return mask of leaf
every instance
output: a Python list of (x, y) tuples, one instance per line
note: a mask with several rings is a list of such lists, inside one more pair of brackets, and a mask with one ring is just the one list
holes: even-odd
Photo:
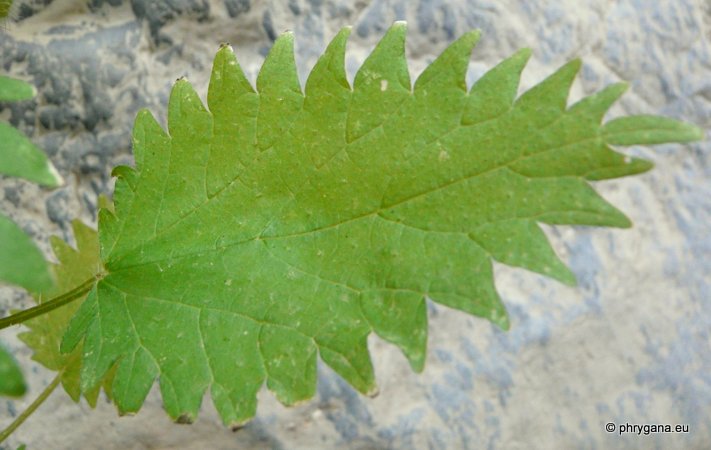
[[(59, 186), (64, 181), (43, 152), (38, 148), (18, 130), (5, 123), (0, 123), (0, 173), (20, 177), (46, 186), (53, 187)], [(0, 101), (17, 101), (31, 99), (35, 94), (34, 87), (22, 81), (0, 75)]]
[[(30, 329), (17, 336), (34, 351), (33, 359), (52, 371), (62, 372), (61, 381), (65, 390), (74, 401), (78, 402), (80, 398), (80, 371), (82, 350), (80, 346), (68, 354), (62, 354), (59, 347), (70, 320), (84, 299), (80, 299), (23, 323)], [(99, 240), (97, 232), (76, 219), (72, 224), (77, 247), (76, 251), (62, 239), (53, 236), (51, 240), (52, 249), (60, 264), (51, 264), (51, 270), (57, 281), (57, 285), (34, 296), (39, 304), (66, 293), (102, 271), (99, 249)], [(94, 408), (102, 383), (98, 383), (83, 394), (90, 405)], [(111, 387), (104, 384), (108, 393)]]
[[(28, 100), (34, 97), (36, 93), (35, 87), (21, 80), (16, 79), (4, 76), (0, 76), (0, 101), (6, 102), (11, 101), (17, 101)], [(2, 7), (1, 5), (2, 1), (0, 1), (0, 17), (2, 17)]]
[(18, 397), (24, 395), (26, 391), (26, 385), (20, 369), (12, 356), (0, 345), (0, 396)]
[[(581, 62), (569, 63), (517, 99), (519, 76), (531, 52), (522, 50), (487, 73), (467, 92), (465, 75), (471, 51), (480, 36), (475, 32), (463, 35), (423, 72), (411, 89), (404, 52), (405, 25), (396, 22), (362, 66), (350, 88), (343, 65), (348, 28), (338, 34), (313, 69), (301, 94), (293, 54), (293, 37), (288, 32), (276, 41), (257, 78), (257, 91), (251, 87), (229, 47), (223, 47), (216, 56), (208, 93), (208, 111), (186, 79), (176, 82), (169, 101), (167, 133), (146, 110), (138, 113), (133, 136), (136, 168), (116, 168), (115, 212), (101, 210), (99, 223), (102, 259), (107, 273), (80, 308), (63, 340), (62, 351), (70, 351), (83, 339), (82, 389), (92, 386), (116, 363), (113, 395), (121, 413), (137, 411), (157, 377), (168, 415), (184, 423), (194, 420), (207, 388), (225, 424), (241, 424), (255, 416), (257, 393), (263, 383), (287, 406), (311, 398), (315, 393), (317, 355), (359, 391), (370, 395), (377, 391), (366, 339), (372, 331), (401, 348), (415, 371), (424, 369), (427, 325), (425, 298), (490, 320), (505, 329), (510, 323), (493, 283), (492, 260), (533, 270), (572, 284), (574, 277), (552, 250), (537, 223), (630, 227), (630, 221), (592, 189), (588, 181), (645, 172), (652, 164), (614, 152), (600, 121), (626, 87), (618, 83), (566, 109), (568, 93)], [(697, 129), (681, 125), (654, 135), (670, 141), (701, 137)], [(624, 130), (648, 127), (642, 119), (626, 122)]]
[(23, 287), (34, 292), (47, 288), (52, 285), (52, 280), (46, 266), (46, 262), (41, 252), (24, 232), (14, 223), (0, 214), (0, 261), (0, 280)]
[[(0, 281), (17, 285), (34, 292), (49, 288), (52, 284), (52, 280), (47, 270), (46, 263), (42, 254), (29, 237), (24, 234), (20, 228), (0, 213)], [(0, 174), (22, 177), (46, 186), (55, 187), (63, 182), (61, 177), (41, 150), (36, 147), (24, 135), (14, 128), (4, 123), (0, 123)], [(0, 101), (13, 101), (31, 98), (35, 93), (33, 86), (19, 80), (0, 76)]]
[(16, 129), (4, 123), (0, 123), (0, 142), (2, 142), (2, 153), (0, 153), (0, 173), (21, 177), (45, 186), (54, 187), (58, 186), (63, 182), (61, 177), (42, 151), (37, 148), (29, 139)]

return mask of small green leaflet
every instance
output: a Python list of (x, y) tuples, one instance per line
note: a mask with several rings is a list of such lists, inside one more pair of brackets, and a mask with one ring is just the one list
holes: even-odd
[(12, 356), (8, 353), (6, 349), (0, 346), (0, 396), (20, 397), (26, 392), (26, 385), (20, 369)]
[[(34, 351), (33, 359), (51, 370), (61, 372), (61, 381), (65, 390), (74, 401), (80, 401), (80, 389), (81, 345), (69, 354), (61, 354), (60, 349), (61, 340), (69, 322), (83, 300), (73, 302), (24, 323), (30, 330), (17, 336)], [(101, 271), (101, 262), (99, 256), (99, 240), (97, 232), (76, 219), (72, 225), (77, 247), (76, 251), (59, 237), (52, 237), (51, 244), (59, 264), (51, 264), (51, 270), (57, 282), (56, 286), (34, 296), (39, 304), (66, 293)], [(83, 393), (91, 407), (95, 406), (102, 382), (92, 388)], [(107, 381), (104, 386), (110, 397), (110, 385)], [(106, 380), (111, 379), (110, 374)]]
[(670, 119), (643, 116), (619, 119), (600, 125), (605, 112), (626, 88), (618, 83), (566, 109), (568, 93), (581, 62), (569, 63), (517, 99), (518, 81), (531, 52), (523, 49), (487, 73), (467, 92), (464, 75), (479, 34), (472, 31), (455, 42), (411, 85), (404, 53), (405, 24), (396, 22), (362, 66), (351, 89), (343, 66), (348, 28), (338, 33), (314, 68), (302, 94), (294, 61), (292, 34), (284, 34), (275, 43), (258, 76), (256, 92), (245, 77), (229, 47), (221, 48), (215, 59), (208, 94), (208, 112), (187, 80), (178, 80), (169, 100), (167, 134), (147, 110), (138, 114), (133, 132), (136, 168), (116, 167), (115, 213), (102, 209), (99, 222), (101, 256), (107, 273), (80, 307), (62, 342), (62, 351), (71, 351), (83, 339), (82, 390), (96, 385), (111, 367), (117, 366), (112, 395), (121, 413), (136, 412), (157, 377), (166, 410), (173, 419), (189, 422), (195, 418), (207, 389), (225, 424), (243, 424), (255, 415), (257, 392), (264, 383), (287, 406), (311, 398), (315, 393), (317, 355), (363, 394), (377, 392), (366, 340), (371, 331), (400, 347), (416, 372), (423, 369), (426, 351), (427, 321), (425, 298), (488, 319), (506, 329), (510, 323), (493, 283), (492, 260), (523, 267), (572, 284), (575, 278), (554, 253), (537, 223), (630, 227), (629, 219), (593, 191), (588, 182), (648, 171), (651, 163), (616, 153), (608, 144), (643, 144), (700, 139), (699, 129)]
[[(34, 292), (49, 288), (53, 284), (49, 274), (44, 257), (28, 236), (26, 236), (18, 226), (0, 213), (0, 281), (17, 285)], [(47, 186), (56, 187), (62, 183), (61, 177), (42, 151), (35, 146), (31, 141), (16, 129), (5, 123), (0, 123), (0, 174), (16, 176)], [(34, 87), (20, 80), (0, 76), (0, 101), (17, 101), (32, 98), (35, 93)]]

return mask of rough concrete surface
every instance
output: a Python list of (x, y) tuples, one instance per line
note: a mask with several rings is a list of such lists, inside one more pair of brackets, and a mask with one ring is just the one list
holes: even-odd
[[(223, 427), (207, 396), (198, 422), (190, 426), (172, 424), (162, 410), (160, 396), (155, 388), (138, 416), (119, 418), (113, 406), (102, 401), (94, 412), (84, 403), (76, 405), (60, 390), (0, 448), (13, 449), (23, 442), (31, 449), (158, 449), (335, 448), (360, 449), (674, 448), (711, 449), (711, 147), (708, 141), (696, 144), (630, 148), (627, 152), (653, 160), (657, 168), (641, 176), (595, 184), (602, 194), (634, 220), (630, 230), (577, 227), (546, 227), (556, 250), (578, 276), (578, 287), (567, 287), (529, 272), (496, 265), (496, 283), (512, 317), (512, 330), (503, 333), (489, 323), (443, 307), (430, 305), (429, 353), (425, 372), (416, 376), (396, 349), (373, 337), (370, 342), (381, 394), (373, 400), (359, 395), (329, 369), (321, 364), (317, 397), (302, 406), (285, 408), (263, 390), (257, 418), (237, 433)], [(242, 66), (253, 81), (272, 40), (283, 30), (293, 30), (302, 82), (331, 37), (344, 25), (353, 25), (346, 65), (351, 76), (393, 20), (409, 21), (408, 52), (413, 79), (449, 43), (471, 28), (483, 29), (483, 37), (471, 60), (469, 82), (520, 47), (531, 47), (535, 53), (523, 77), (523, 87), (529, 87), (572, 57), (582, 57), (585, 63), (571, 100), (620, 80), (630, 81), (630, 90), (609, 115), (650, 113), (684, 119), (706, 129), (711, 125), (711, 3), (704, 0), (456, 0), (359, 0), (354, 2), (335, 0), (27, 0), (15, 5), (15, 17), (0, 34), (1, 71), (29, 81), (39, 88), (36, 101), (0, 106), (0, 115), (30, 135), (49, 155), (68, 184), (53, 192), (16, 179), (0, 178), (0, 209), (19, 223), (48, 252), (48, 236), (56, 233), (71, 241), (69, 221), (76, 216), (94, 225), (98, 193), (111, 193), (110, 170), (116, 164), (131, 164), (130, 131), (136, 111), (145, 106), (164, 119), (169, 90), (176, 77), (187, 76), (204, 98), (212, 59), (220, 42), (232, 42)], [(30, 392), (23, 400), (0, 400), (0, 427), (22, 411), (54, 376), (34, 362), (15, 337), (21, 327), (0, 331), (0, 337), (15, 353), (29, 379)], [(689, 424), (690, 433), (637, 435), (605, 432), (606, 422), (638, 424)], [(20, 290), (0, 288), (0, 314), (31, 304)]]

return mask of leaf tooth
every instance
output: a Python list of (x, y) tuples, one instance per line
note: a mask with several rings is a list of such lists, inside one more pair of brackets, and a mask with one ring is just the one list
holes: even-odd
[[(95, 336), (100, 333), (94, 330), (97, 328), (93, 322), (85, 339), (85, 344), (83, 348), (82, 365), (80, 372), (80, 388), (82, 393), (86, 396), (96, 388), (115, 365), (121, 356), (106, 353), (102, 353), (99, 349), (101, 348), (101, 336)], [(114, 402), (117, 399), (113, 398)]]
[[(406, 26), (405, 22), (395, 22), (365, 61), (355, 76), (353, 94), (349, 109), (349, 113), (346, 126), (346, 134), (347, 142), (351, 142), (379, 126), (411, 95), (411, 84), (405, 54), (405, 46)], [(377, 108), (373, 108), (374, 102), (378, 104)]]
[(544, 212), (537, 215), (537, 221), (549, 224), (566, 225), (579, 225), (606, 226), (620, 228), (628, 228), (632, 225), (630, 219), (618, 209), (603, 198), (592, 188), (588, 182), (578, 178), (559, 178), (557, 182), (546, 178), (539, 181), (545, 185), (549, 183), (551, 192), (555, 189), (560, 191), (559, 210)]
[(561, 282), (572, 286), (576, 284), (575, 276), (565, 264), (558, 258), (545, 235), (535, 221), (515, 219), (514, 220), (498, 221), (479, 227), (470, 233), (470, 237), (489, 252), (492, 257), (500, 262), (511, 266), (520, 267), (551, 277)]
[(581, 59), (574, 59), (564, 65), (554, 73), (526, 92), (516, 101), (515, 106), (523, 114), (529, 115), (536, 126), (542, 127), (556, 119), (566, 109), (568, 96), (573, 83), (581, 67)]
[(136, 413), (140, 409), (156, 378), (159, 373), (159, 369), (152, 357), (144, 347), (138, 347), (131, 355), (123, 358), (119, 361), (113, 385), (113, 398), (118, 408), (120, 415), (132, 414)]
[(211, 112), (216, 113), (221, 110), (229, 109), (234, 107), (233, 103), (242, 95), (255, 92), (237, 61), (235, 54), (231, 46), (223, 44), (220, 48), (215, 57), (208, 90), (208, 106)]
[(149, 110), (144, 108), (139, 111), (134, 122), (132, 137), (132, 143), (134, 158), (138, 170), (141, 171), (145, 165), (149, 165), (153, 161), (160, 160), (159, 156), (148, 158), (147, 155), (149, 147), (155, 152), (158, 142), (166, 142), (169, 138), (167, 134), (158, 123), (153, 115)]
[(256, 122), (257, 142), (260, 150), (265, 150), (273, 146), (278, 140), (283, 138), (297, 117), (303, 103), (303, 98), (294, 57), (294, 40), (292, 32), (286, 32), (276, 40), (261, 69), (257, 81), (257, 88), (259, 92), (259, 101), (258, 114)]
[(409, 91), (411, 87), (405, 52), (405, 42), (407, 27), (405, 21), (398, 21), (393, 24), (368, 57), (358, 71), (354, 80), (354, 90), (357, 91), (361, 89), (375, 91), (388, 91), (382, 88), (382, 80), (388, 81), (387, 89), (396, 84)]
[(587, 115), (595, 124), (600, 124), (605, 114), (616, 101), (628, 90), (628, 83), (620, 82), (622, 83), (615, 83), (592, 95), (585, 97), (570, 107), (568, 112), (571, 114)]
[(350, 86), (347, 79), (345, 68), (345, 48), (347, 40), (351, 32), (351, 27), (343, 27), (328, 45), (324, 53), (319, 59), (308, 77), (305, 88), (306, 98), (317, 96), (322, 93), (327, 94), (338, 89), (345, 89), (350, 90)]
[(703, 139), (704, 134), (701, 129), (693, 125), (669, 118), (649, 115), (638, 115), (618, 118), (606, 123), (602, 130), (603, 139), (609, 144), (622, 146), (637, 145), (648, 145), (674, 142), (679, 143), (697, 141)]
[(77, 252), (81, 253), (94, 245), (96, 241), (96, 231), (91, 227), (83, 223), (81, 220), (76, 219), (71, 222), (73, 233), (76, 243)]
[(138, 175), (135, 169), (129, 166), (124, 165), (120, 165), (113, 168), (110, 176), (118, 178), (126, 182), (126, 183), (132, 191), (135, 191), (138, 180)]
[[(171, 137), (170, 158), (163, 158), (168, 160), (166, 191), (172, 193), (162, 199), (165, 209), (161, 210), (158, 227), (171, 223), (206, 197), (209, 193), (208, 175), (212, 175), (205, 168), (211, 155), (211, 144), (214, 128), (213, 117), (207, 110), (192, 86), (187, 80), (181, 79), (176, 82), (171, 93), (168, 108), (168, 127)], [(117, 200), (117, 206), (121, 205)]]
[(267, 378), (267, 387), (277, 398), (283, 404), (290, 406), (309, 399), (315, 394), (316, 386), (316, 369), (317, 349), (312, 339), (301, 334), (297, 331), (286, 327), (268, 326), (263, 326), (260, 333), (259, 342)]
[(462, 116), (462, 125), (470, 125), (492, 119), (510, 110), (513, 105), (517, 95), (521, 74), (531, 56), (531, 50), (525, 47), (490, 70), (474, 83), (469, 93)]
[(655, 165), (650, 161), (639, 158), (627, 156), (613, 150), (609, 146), (605, 145), (599, 153), (601, 154), (601, 159), (604, 158), (606, 164), (591, 168), (587, 173), (583, 174), (586, 179), (591, 181), (615, 178), (643, 173), (652, 169)]
[[(261, 360), (258, 340), (261, 324), (250, 319), (239, 319), (216, 310), (206, 310), (200, 316), (200, 324), (202, 340), (212, 376), (210, 390), (213, 403), (226, 426), (241, 426), (255, 416), (257, 404), (257, 394), (264, 382), (265, 375)], [(238, 355), (230, 358), (224, 358), (227, 353), (238, 351)], [(236, 385), (234, 380), (242, 380)]]
[(548, 151), (543, 151), (529, 155), (509, 165), (510, 169), (519, 174), (531, 178), (536, 178), (570, 176), (582, 176), (589, 180), (596, 180), (620, 177), (644, 172), (652, 168), (652, 163), (642, 159), (629, 157), (614, 151), (598, 139), (590, 139)]
[[(52, 235), (54, 236), (50, 236), (50, 244), (54, 254), (60, 264), (70, 259), (77, 251), (72, 248), (65, 240), (57, 236)], [(79, 222), (75, 220), (71, 222), (74, 227), (74, 222)], [(77, 234), (75, 229), (74, 235), (76, 239)]]
[(256, 81), (257, 91), (261, 94), (268, 92), (275, 93), (286, 91), (291, 91), (301, 93), (301, 89), (294, 54), (294, 36), (291, 31), (287, 31), (277, 38), (267, 56), (261, 68)]
[(352, 341), (338, 345), (336, 342), (321, 341), (317, 340), (319, 347), (319, 352), (322, 360), (361, 393), (371, 396), (377, 395), (378, 390), (375, 380), (374, 372), (367, 345), (367, 334), (358, 339), (354, 346)]
[(464, 34), (447, 48), (440, 55), (433, 63), (428, 66), (418, 78), (415, 83), (414, 90), (415, 94), (423, 93), (429, 90), (437, 91), (437, 95), (442, 95), (441, 89), (454, 87), (459, 90), (466, 92), (466, 73), (471, 56), (471, 52), (479, 40), (481, 34), (479, 30), (475, 30)]
[(170, 136), (173, 138), (192, 134), (195, 120), (194, 115), (207, 112), (198, 95), (189, 81), (183, 77), (177, 80), (172, 89), (169, 101), (168, 116), (168, 128)]
[[(493, 280), (485, 280), (487, 285), (481, 290), (489, 292), (479, 292), (477, 296), (471, 297), (459, 294), (444, 293), (444, 292), (429, 295), (432, 300), (443, 305), (481, 317), (490, 321), (506, 332), (509, 328), (510, 324), (507, 310), (494, 286)], [(491, 265), (491, 261), (486, 261), (490, 271)]]
[(362, 292), (360, 299), (363, 313), (375, 333), (383, 339), (399, 347), (408, 360), (413, 370), (419, 373), (424, 369), (427, 349), (427, 312), (425, 296), (416, 292), (404, 290), (373, 290)]

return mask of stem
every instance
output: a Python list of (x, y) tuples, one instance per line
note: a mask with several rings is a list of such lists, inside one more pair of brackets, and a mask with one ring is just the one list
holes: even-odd
[(4, 441), (35, 411), (50, 395), (59, 384), (64, 371), (58, 373), (54, 379), (30, 405), (27, 409), (20, 414), (11, 424), (0, 433), (0, 444)]
[(85, 294), (90, 291), (97, 281), (97, 278), (92, 278), (79, 286), (63, 294), (48, 301), (31, 308), (22, 311), (4, 318), (0, 319), (0, 330), (16, 324), (21, 323), (40, 315), (45, 314), (55, 309), (65, 305), (75, 300), (80, 298)]

